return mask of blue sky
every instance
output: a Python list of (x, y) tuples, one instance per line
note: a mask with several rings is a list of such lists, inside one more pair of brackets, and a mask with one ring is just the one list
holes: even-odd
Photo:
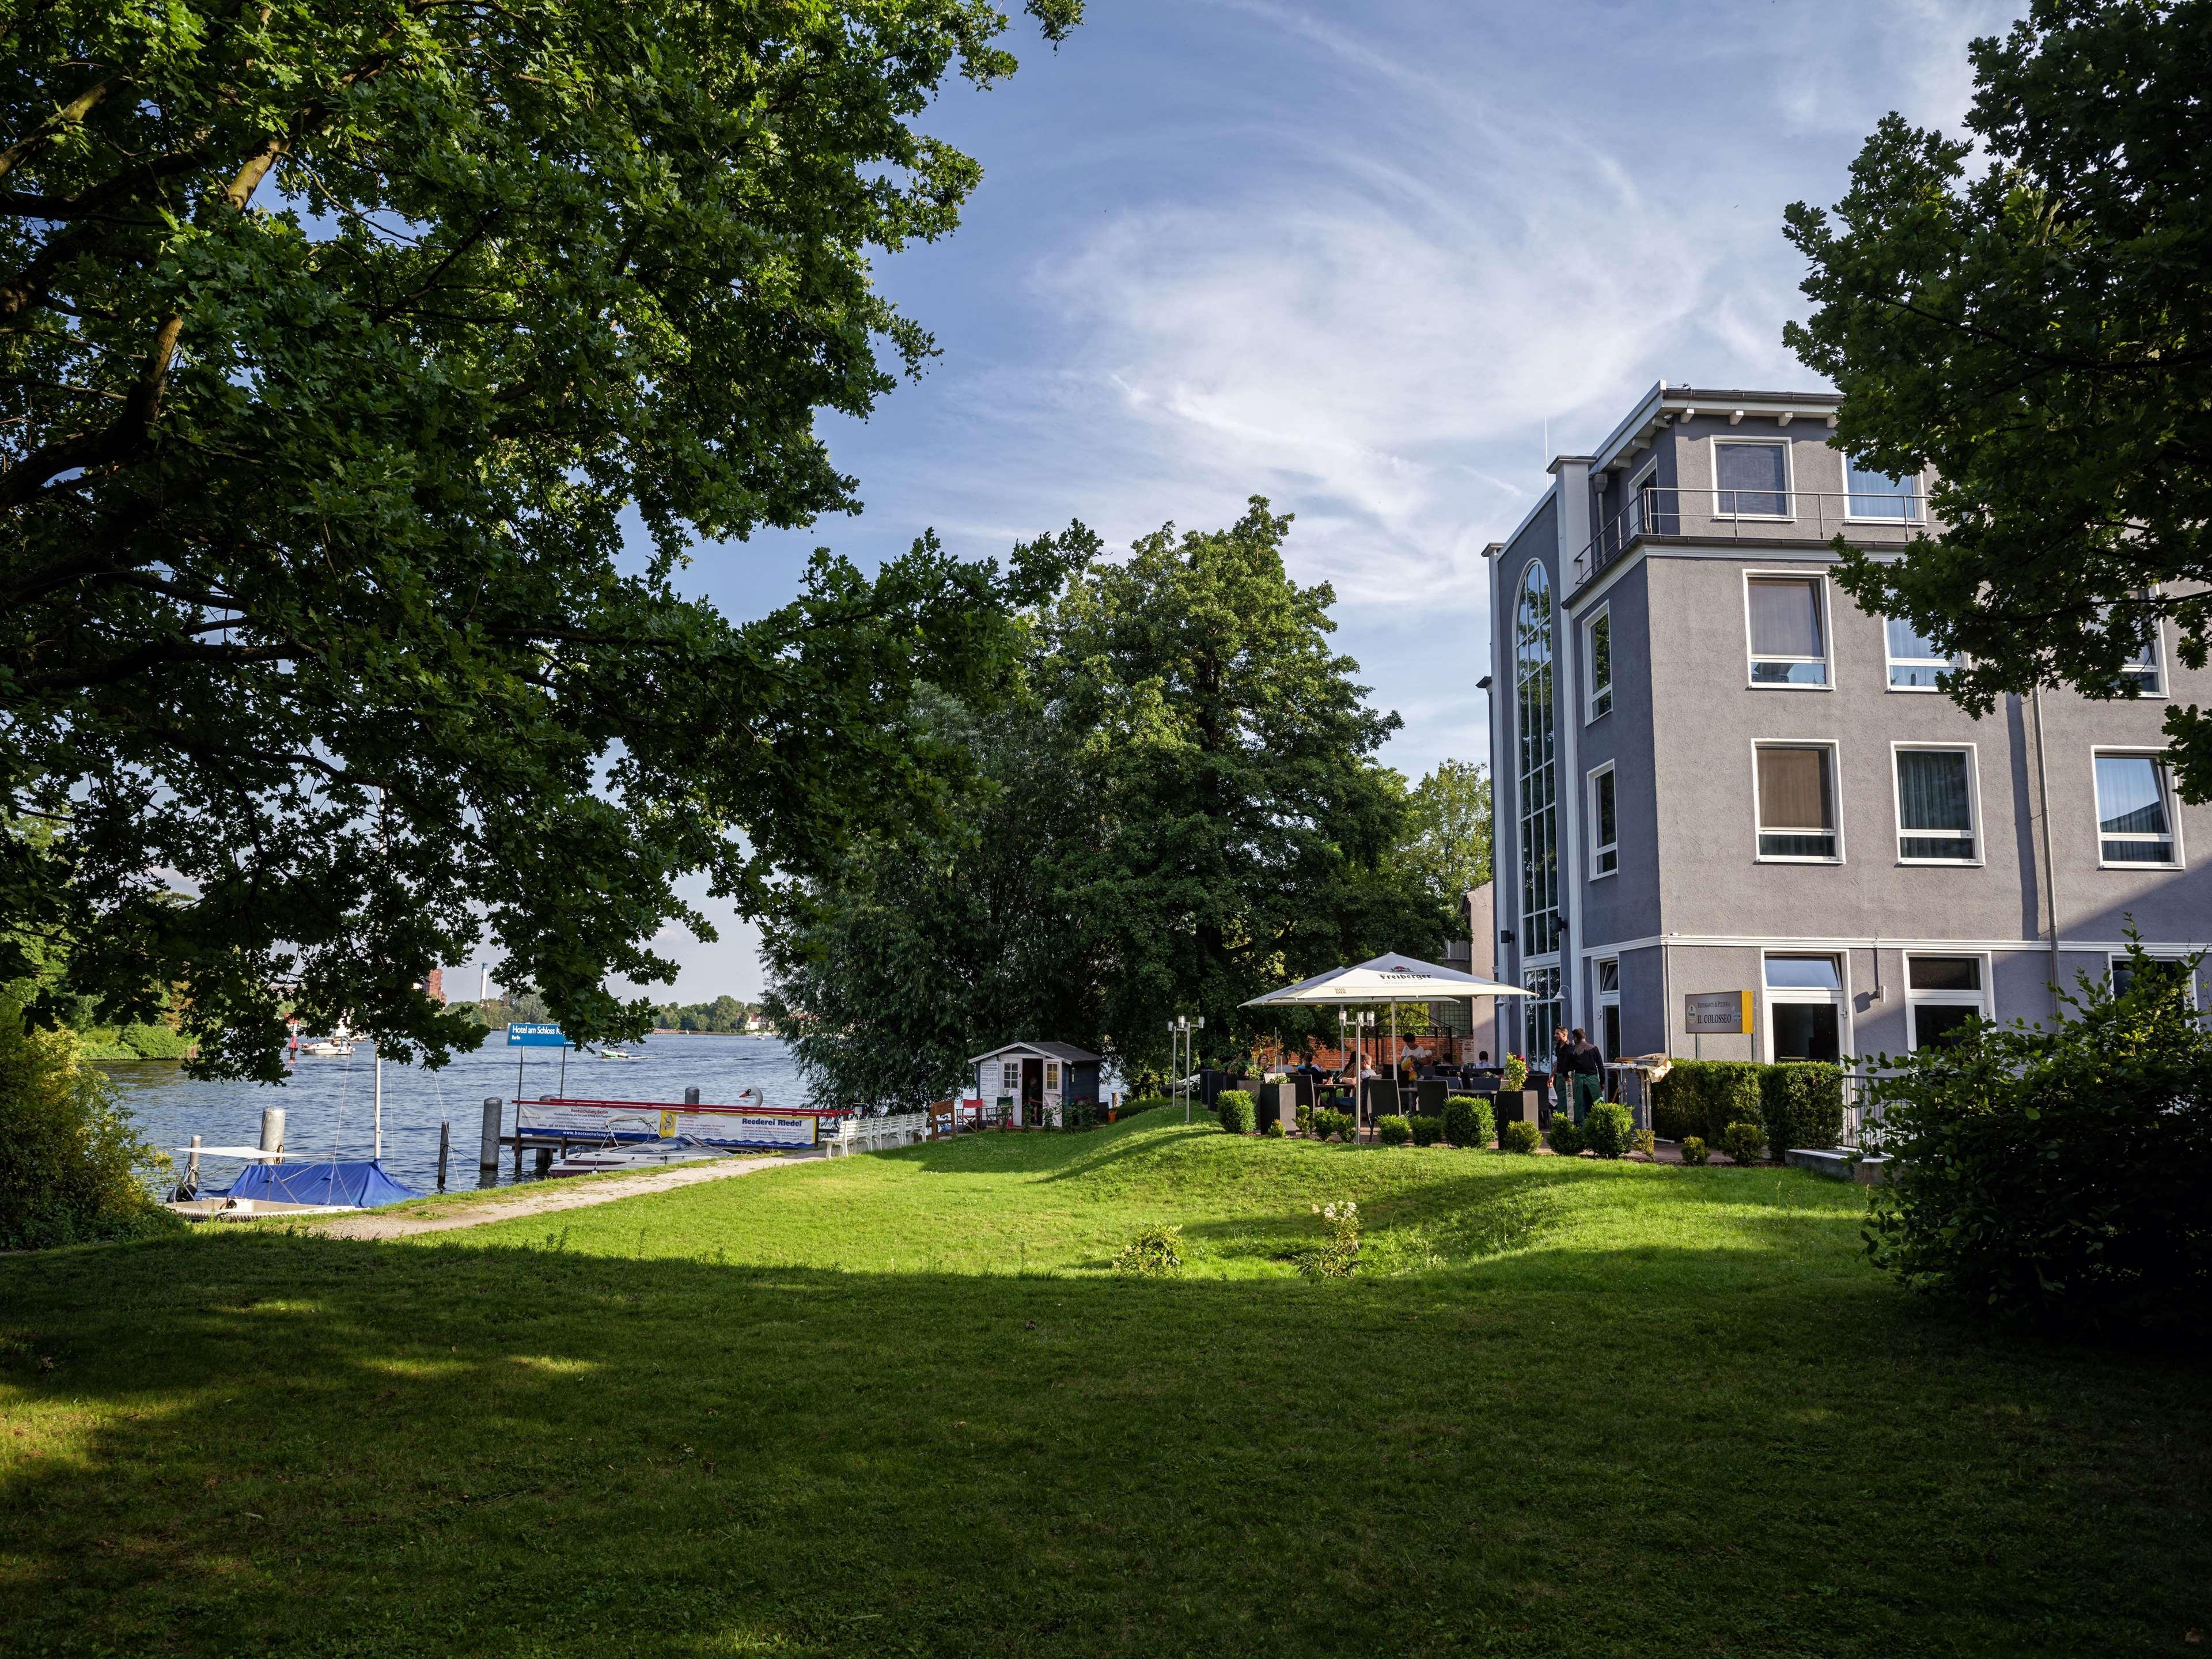
[[(955, 553), (981, 556), (1079, 516), (1117, 547), (1158, 526), (1220, 526), (1255, 492), (1297, 516), (1288, 556), (1298, 580), (1334, 584), (1340, 640), (1382, 705), (1406, 721), (1384, 758), (1416, 778), (1446, 757), (1487, 759), (1480, 678), (1487, 670), (1480, 549), (1512, 530), (1545, 485), (1548, 453), (1586, 451), (1653, 381), (1768, 387), (1811, 384), (1779, 342), (1783, 321), (1801, 312), (1800, 263), (1779, 234), (1786, 204), (1836, 200), (1859, 144), (1884, 112), (1954, 128), (1972, 94), (1966, 43), (2002, 29), (2022, 6), (1966, 0), (1762, 0), (1297, 3), (1259, 0), (1091, 1), (1090, 20), (1055, 56), (1021, 29), (1022, 72), (994, 90), (951, 89), (922, 125), (978, 157), (987, 175), (956, 236), (879, 262), (882, 287), (935, 334), (943, 355), (866, 421), (824, 423), (837, 463), (860, 480), (864, 514), (701, 552), (690, 582), (734, 616), (755, 616), (789, 598), (808, 550), (824, 544), (870, 566), (933, 526)], [(711, 945), (671, 929), (658, 947), (683, 963), (678, 997), (759, 994), (751, 930), (732, 922)]]

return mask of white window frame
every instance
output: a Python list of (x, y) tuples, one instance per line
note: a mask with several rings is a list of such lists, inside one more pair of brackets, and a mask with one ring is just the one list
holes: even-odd
[[(1593, 1001), (1595, 1012), (1593, 1036), (1601, 1040), (1605, 1031), (1605, 1010), (1609, 1007), (1618, 1011), (1621, 1002), (1620, 985), (1620, 959), (1617, 956), (1593, 958), (1590, 969)], [(1609, 990), (1604, 988), (1604, 969), (1610, 966), (1613, 971), (1613, 987)], [(1618, 1061), (1621, 1056), (1616, 1053), (1606, 1055), (1607, 1061)]]
[(1000, 1093), (1018, 1097), (1021, 1093), (1021, 1061), (1018, 1059), (1002, 1059), (1000, 1064)]
[[(1979, 791), (1978, 745), (1976, 742), (1892, 741), (1890, 773), (1893, 787), (1893, 816), (1897, 863), (1917, 867), (1972, 868), (1987, 865), (1987, 842)], [(1968, 769), (1968, 799), (1971, 827), (1965, 836), (1972, 842), (1976, 855), (1971, 859), (1906, 858), (1901, 846), (1908, 834), (1922, 839), (1948, 839), (1954, 832), (1907, 830), (1902, 823), (1901, 787), (1899, 779), (1898, 756), (1903, 751), (1959, 752), (1966, 755)]]
[(1875, 492), (1854, 492), (1851, 488), (1851, 469), (1854, 464), (1847, 453), (1841, 453), (1844, 500), (1845, 522), (1915, 526), (1924, 522), (1926, 505), (1925, 470), (1911, 477), (1893, 481), (1905, 486), (1910, 492), (1905, 498), (1906, 511), (1903, 517), (1879, 514), (1859, 514), (1851, 510), (1851, 503), (1857, 495), (1875, 495)]
[(1060, 1086), (1060, 1063), (1055, 1060), (1048, 1058), (1044, 1060), (1043, 1072), (1043, 1087), (1048, 1093), (1058, 1091)]
[[(2181, 870), (2186, 867), (2186, 855), (2183, 840), (2183, 825), (2166, 750), (2136, 746), (2102, 745), (2091, 749), (2093, 830), (2099, 845), (2099, 869), (2118, 871)], [(2108, 861), (2104, 855), (2104, 844), (2107, 837), (2103, 829), (2104, 815), (2096, 782), (2096, 760), (2101, 757), (2147, 758), (2152, 761), (2160, 786), (2174, 856), (2170, 862)], [(2123, 834), (2109, 839), (2130, 839)]]
[[(1754, 860), (1755, 863), (1840, 866), (1845, 862), (1845, 854), (1839, 746), (1838, 739), (1821, 738), (1772, 738), (1753, 739), (1751, 745), (1752, 771), (1751, 775), (1754, 830)], [(1835, 821), (1832, 830), (1837, 849), (1832, 856), (1767, 854), (1759, 849), (1759, 838), (1766, 834), (1784, 835), (1803, 832), (1783, 827), (1769, 831), (1761, 822), (1759, 783), (1759, 751), (1767, 749), (1815, 748), (1827, 750), (1831, 799)]]
[(1955, 655), (1949, 658), (1898, 658), (1891, 651), (1887, 625), (1893, 618), (1884, 617), (1880, 618), (1882, 627), (1887, 688), (1889, 691), (1911, 695), (1946, 695), (1941, 684), (1929, 686), (1901, 685), (1895, 682), (1894, 671), (1899, 665), (1917, 666), (1936, 665), (1940, 670), (1956, 671), (1961, 665), (1961, 659)]
[[(1787, 437), (1743, 437), (1716, 434), (1711, 440), (1711, 471), (1713, 483), (1713, 518), (1718, 521), (1793, 522), (1795, 519), (1794, 441)], [(1720, 496), (1724, 491), (1740, 495), (1771, 493), (1764, 491), (1736, 489), (1719, 484), (1719, 450), (1723, 446), (1754, 445), (1781, 448), (1784, 461), (1783, 484), (1785, 510), (1777, 514), (1722, 510)]]
[(1656, 455), (1632, 480), (1624, 498), (1622, 512), (1624, 515), (1632, 512), (1636, 515), (1628, 533), (1622, 538), (1622, 545), (1650, 531), (1649, 514), (1642, 493), (1647, 489), (1656, 489), (1657, 461)]
[[(2185, 963), (2195, 952), (2153, 950), (2146, 950), (2145, 953), (2151, 960), (2179, 963)], [(2188, 976), (2189, 1005), (2192, 1012), (2203, 1012), (2203, 1000), (2198, 973), (2193, 972)], [(2107, 959), (2107, 985), (2110, 989), (2112, 969), (2128, 962), (2128, 956), (2124, 951), (2109, 953)]]
[[(1593, 882), (1617, 875), (1619, 866), (1618, 823), (1620, 805), (1614, 761), (1608, 760), (1586, 773), (1585, 799), (1589, 847), (1589, 879)], [(1598, 844), (1603, 820), (1598, 808), (1599, 782), (1601, 777), (1613, 779), (1614, 808), (1614, 839), (1601, 845)], [(1612, 860), (1611, 867), (1601, 867), (1601, 859), (1609, 854)]]
[[(1585, 696), (1585, 724), (1590, 724), (1613, 712), (1613, 696), (1609, 604), (1602, 603), (1583, 621), (1583, 658), (1593, 679)], [(1595, 646), (1596, 627), (1601, 621), (1606, 623), (1607, 638), (1607, 678), (1602, 687), (1594, 683), (1597, 659)]]
[[(1826, 949), (1811, 946), (1759, 950), (1758, 1015), (1761, 1057), (1767, 1063), (1775, 1063), (1772, 1009), (1776, 1004), (1832, 1004), (1838, 1009), (1838, 1042), (1840, 1062), (1849, 1064), (1856, 1051), (1851, 984), (1851, 951), (1844, 948)], [(1839, 987), (1834, 990), (1768, 987), (1765, 968), (1770, 957), (1828, 957), (1838, 962)]]
[[(1802, 569), (1747, 568), (1742, 574), (1741, 598), (1746, 650), (1746, 685), (1757, 691), (1825, 692), (1836, 689), (1835, 643), (1828, 579), (1825, 570), (1808, 573)], [(1755, 652), (1749, 605), (1749, 590), (1754, 581), (1792, 581), (1815, 585), (1823, 653), (1820, 658), (1762, 656)], [(1783, 663), (1820, 662), (1824, 674), (1819, 684), (1758, 680), (1754, 667), (1761, 661)]]
[[(1984, 1020), (1994, 1021), (1993, 957), (1990, 953), (1967, 950), (1928, 950), (1905, 952), (1904, 984), (1906, 1009), (1906, 1052), (1916, 1052), (1919, 1049), (1915, 1009), (1921, 1005), (1973, 1008)], [(1919, 991), (1913, 988), (1911, 980), (1911, 961), (1917, 958), (1970, 958), (1978, 962), (1981, 989), (1978, 992), (1956, 991)]]
[(2149, 661), (2144, 664), (2131, 664), (2123, 668), (2123, 684), (2131, 680), (2139, 686), (2138, 697), (2144, 701), (2165, 701), (2168, 699), (2168, 678), (2165, 671), (2165, 656), (2163, 649), (2162, 617), (2154, 616), (2151, 622), (2149, 641)]

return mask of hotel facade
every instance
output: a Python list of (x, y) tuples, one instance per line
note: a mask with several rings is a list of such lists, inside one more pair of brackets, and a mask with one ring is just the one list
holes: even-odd
[[(2053, 985), (2111, 974), (2130, 919), (2154, 954), (2178, 957), (2212, 944), (2212, 810), (2180, 805), (2160, 755), (2167, 702), (2212, 703), (2212, 672), (2181, 668), (2168, 630), (2130, 669), (2136, 697), (2097, 702), (2065, 689), (2004, 699), (1987, 718), (1968, 716), (1937, 687), (1947, 663), (1906, 625), (1863, 612), (1834, 582), (1834, 537), (1879, 554), (1929, 528), (1925, 483), (1865, 474), (1833, 447), (1834, 395), (1668, 387), (1649, 392), (1593, 455), (1558, 457), (1548, 490), (1507, 542), (1490, 546), (1496, 961), (1499, 976), (1539, 994), (1496, 1010), (1498, 1050), (1548, 1059), (1555, 1024), (1586, 1028), (1610, 1058), (1653, 1052), (1754, 1060), (1872, 1056), (1936, 1041), (1966, 1018), (2050, 1019)], [(1751, 1018), (1741, 1035), (1698, 1036), (1686, 1029), (1686, 998), (1747, 993)]]

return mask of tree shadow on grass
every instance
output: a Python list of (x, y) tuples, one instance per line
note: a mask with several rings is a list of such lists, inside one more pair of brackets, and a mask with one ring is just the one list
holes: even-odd
[[(1734, 1252), (1677, 1251), (1657, 1278), (1682, 1294), (1592, 1296), (1559, 1277), (1489, 1269), (1361, 1285), (840, 1273), (515, 1249), (233, 1236), (0, 1262), (0, 1395), (11, 1433), (0, 1473), (0, 1649), (295, 1653), (1072, 1652), (2093, 1652), (2172, 1643), (2212, 1580), (2212, 1414), (2202, 1368), (2091, 1353), (2030, 1352), (1927, 1318), (1869, 1275), (1791, 1296)], [(1627, 1283), (1650, 1263), (1590, 1252), (1589, 1270)]]

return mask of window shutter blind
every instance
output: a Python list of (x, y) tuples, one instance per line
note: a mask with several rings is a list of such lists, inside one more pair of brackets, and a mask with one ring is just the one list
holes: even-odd
[(1768, 748), (1759, 750), (1759, 822), (1764, 830), (1826, 830), (1832, 827), (1826, 752), (1814, 749)]
[(1753, 657), (1820, 658), (1822, 654), (1818, 595), (1813, 582), (1791, 580), (1753, 580), (1749, 586), (1750, 618)]

